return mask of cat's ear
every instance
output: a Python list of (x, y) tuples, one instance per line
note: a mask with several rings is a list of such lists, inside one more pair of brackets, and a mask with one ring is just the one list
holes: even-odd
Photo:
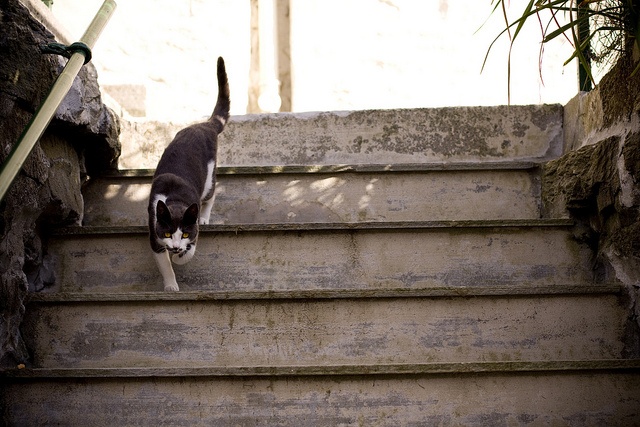
[(183, 225), (193, 225), (197, 223), (198, 221), (199, 208), (197, 204), (198, 203), (194, 203), (186, 210), (183, 216), (183, 222), (182, 220)]
[(161, 200), (158, 200), (156, 207), (156, 217), (158, 221), (163, 222), (167, 224), (171, 224), (171, 215), (168, 208), (165, 203)]

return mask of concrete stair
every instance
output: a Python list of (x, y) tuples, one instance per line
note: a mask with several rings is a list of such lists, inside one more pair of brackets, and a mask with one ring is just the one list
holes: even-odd
[(211, 224), (202, 228), (195, 258), (186, 266), (175, 266), (181, 293), (165, 293), (147, 244), (146, 206), (152, 170), (123, 170), (88, 182), (84, 192), (86, 210), (84, 226), (56, 230), (49, 243), (58, 281), (50, 290), (30, 295), (22, 333), (33, 355), (32, 366), (2, 372), (4, 385), (0, 400), (7, 425), (214, 425), (218, 426), (463, 425), (640, 425), (640, 351), (621, 287), (593, 266), (593, 253), (570, 218), (543, 218), (540, 197), (539, 165), (562, 151), (562, 109), (559, 105), (274, 115), (234, 118), (221, 141), (218, 194)]
[[(539, 197), (540, 186), (538, 164), (531, 162), (486, 162), (480, 163), (407, 164), (383, 165), (327, 165), (262, 167), (219, 167), (215, 209), (210, 218), (212, 224), (238, 224), (356, 222), (414, 221), (418, 218), (434, 221), (466, 220), (471, 219), (482, 220), (538, 218), (540, 214)], [(85, 186), (84, 197), (87, 204), (83, 223), (90, 226), (147, 225), (146, 207), (153, 170), (127, 170), (115, 172), (91, 181)]]

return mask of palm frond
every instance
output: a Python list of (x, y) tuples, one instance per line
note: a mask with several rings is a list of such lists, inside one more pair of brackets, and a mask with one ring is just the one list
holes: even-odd
[[(576, 58), (586, 72), (590, 80), (595, 83), (591, 68), (591, 61), (601, 64), (613, 64), (625, 48), (627, 40), (632, 39), (640, 49), (640, 8), (638, 0), (530, 0), (516, 19), (510, 21), (507, 15), (507, 8), (505, 0), (491, 0), (492, 9), (489, 18), (500, 9), (506, 26), (489, 45), (483, 62), (481, 72), (485, 68), (490, 53), (496, 42), (507, 34), (509, 41), (509, 48), (507, 58), (507, 84), (509, 103), (511, 95), (511, 56), (514, 49), (514, 44), (525, 24), (535, 15), (540, 27), (542, 44), (539, 53), (539, 61), (540, 73), (545, 44), (559, 37), (564, 37), (574, 49), (564, 66)], [(633, 76), (640, 68), (640, 63), (632, 72)], [(544, 23), (546, 13), (550, 13), (550, 18)], [(559, 14), (564, 15), (564, 19), (559, 19)]]

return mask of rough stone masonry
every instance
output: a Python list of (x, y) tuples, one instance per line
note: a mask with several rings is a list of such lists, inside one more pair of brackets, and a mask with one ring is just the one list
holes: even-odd
[[(95, 68), (90, 64), (83, 67), (49, 127), (33, 151), (0, 205), (0, 366), (14, 365), (28, 361), (28, 357), (19, 329), (24, 312), (23, 303), (29, 289), (40, 290), (53, 280), (46, 249), (46, 233), (51, 227), (80, 222), (83, 214), (83, 202), (80, 189), (84, 179), (114, 166), (120, 153), (119, 124), (115, 115), (102, 104)], [(38, 22), (18, 0), (0, 0), (0, 161), (4, 161), (47, 94), (67, 60), (58, 56), (41, 54), (39, 46), (55, 41), (53, 35)]]
[(571, 216), (579, 220), (586, 226), (581, 237), (590, 243), (596, 254), (594, 265), (604, 266), (605, 273), (625, 284), (629, 294), (630, 320), (640, 324), (640, 87), (640, 73), (630, 76), (638, 60), (637, 49), (630, 47), (617, 64), (602, 80), (594, 91), (580, 94), (565, 106), (564, 120), (565, 132), (565, 155), (545, 165), (542, 185), (543, 191), (543, 202), (550, 216)]

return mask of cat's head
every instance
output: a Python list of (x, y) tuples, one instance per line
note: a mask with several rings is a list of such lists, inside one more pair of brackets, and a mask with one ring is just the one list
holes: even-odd
[(187, 207), (181, 204), (173, 204), (167, 205), (162, 200), (158, 200), (156, 207), (156, 222), (155, 227), (156, 241), (170, 252), (180, 254), (189, 250), (191, 245), (195, 243), (198, 233), (198, 220), (199, 206), (195, 203)]

